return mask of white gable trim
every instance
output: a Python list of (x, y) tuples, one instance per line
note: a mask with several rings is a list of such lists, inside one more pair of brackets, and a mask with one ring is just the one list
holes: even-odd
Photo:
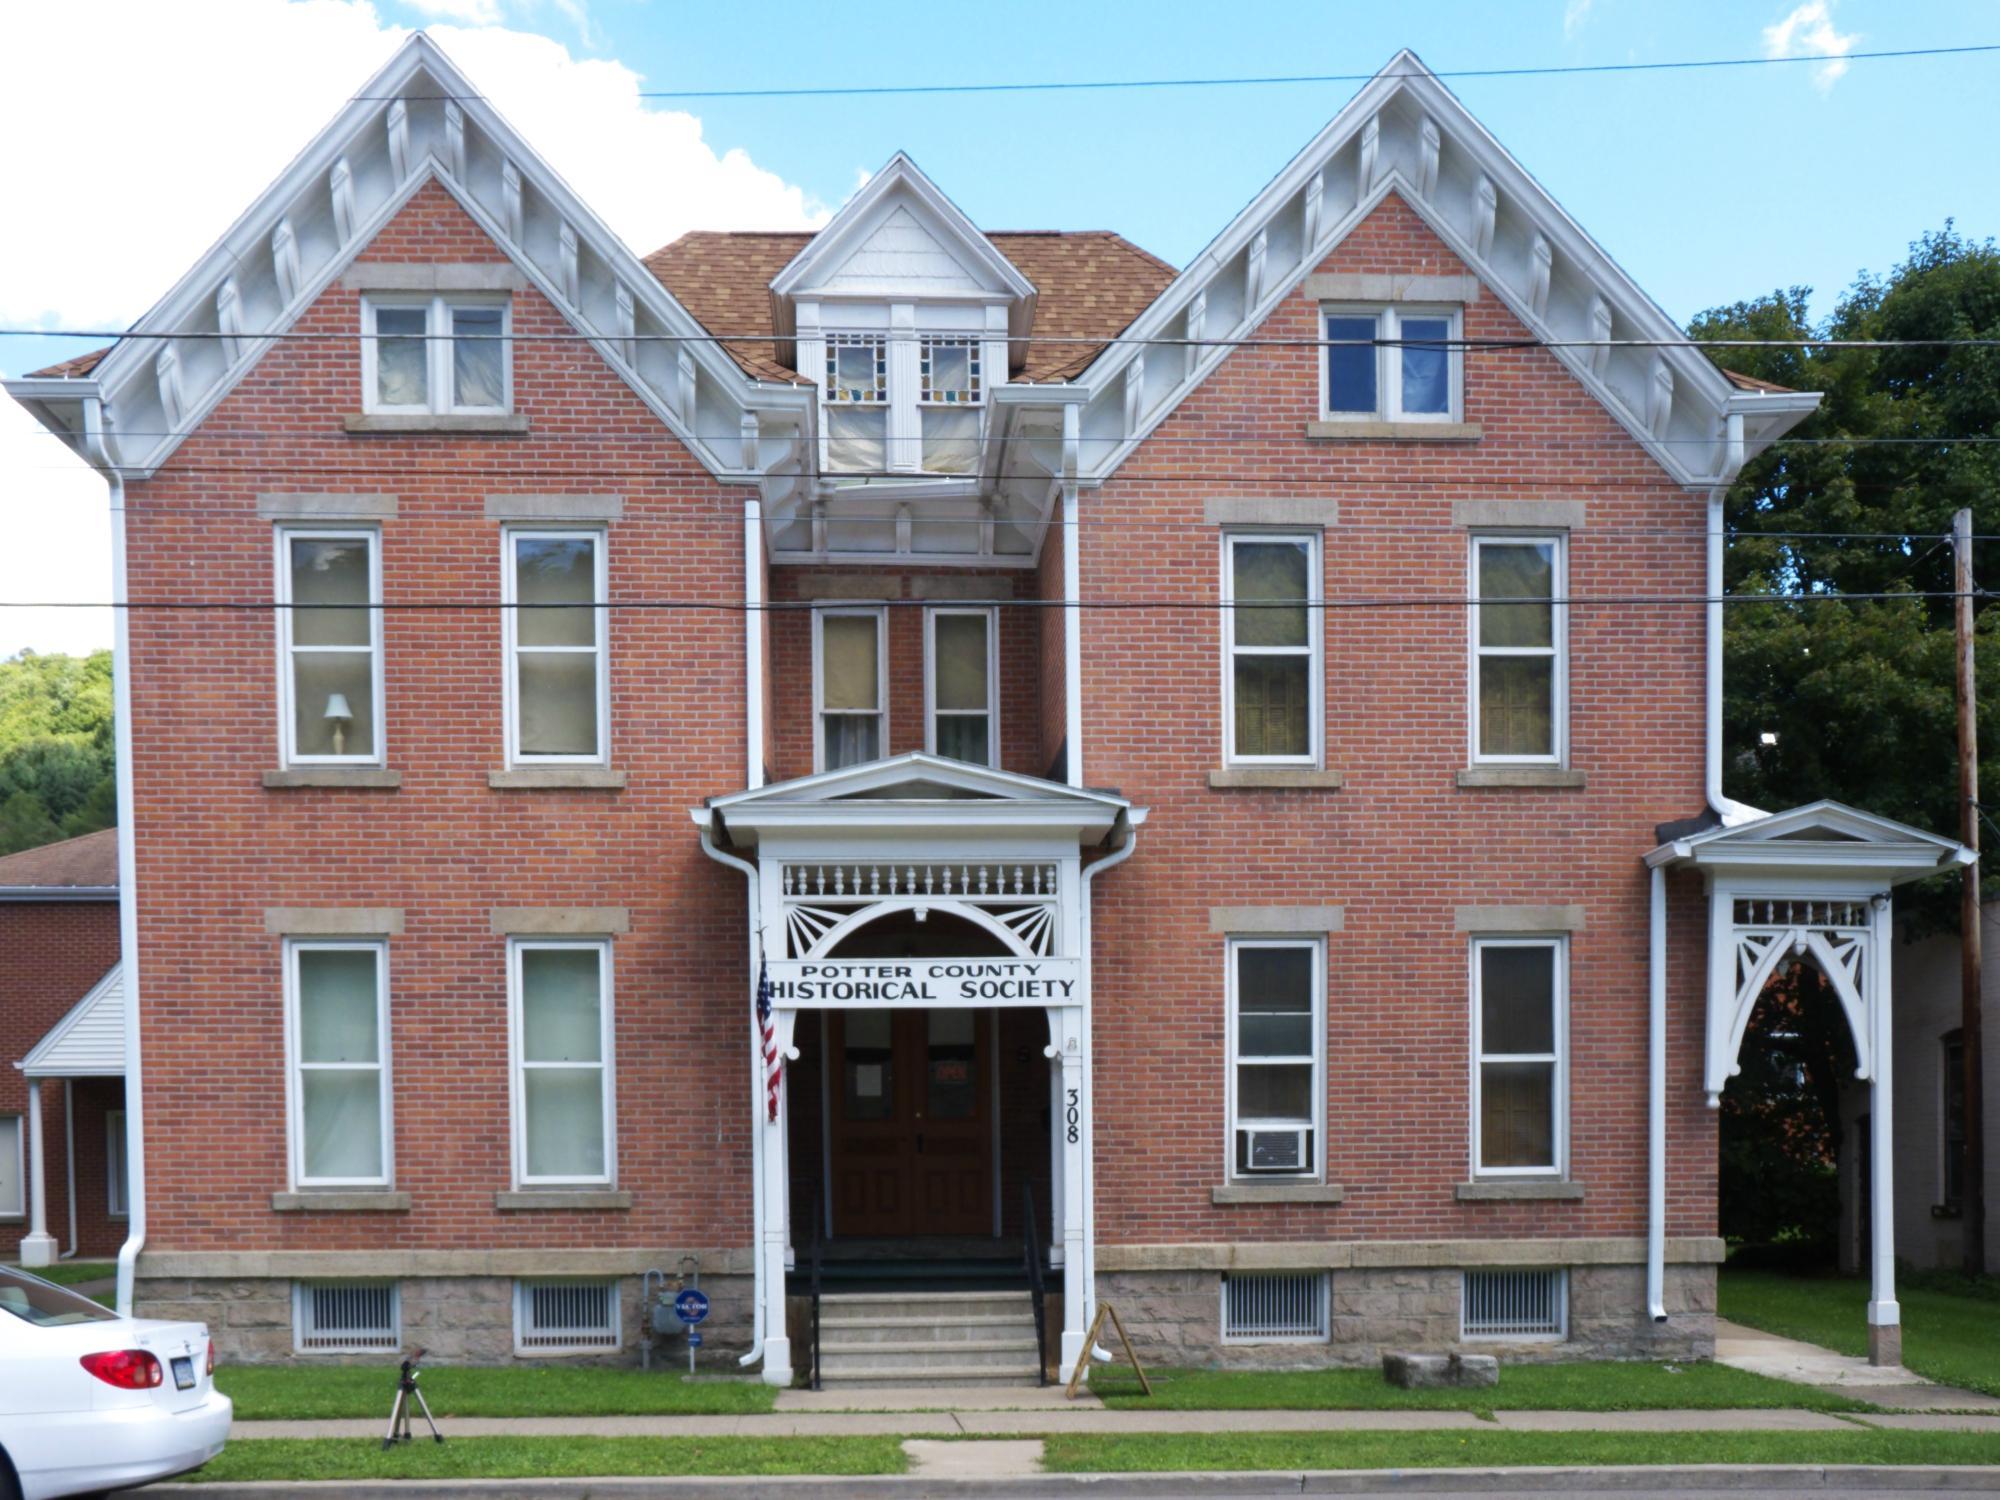
[[(752, 480), (785, 463), (813, 419), (810, 391), (750, 381), (636, 257), (499, 115), (427, 35), (413, 35), (219, 240), (76, 388), (78, 400), (100, 390), (111, 411), (111, 458), (133, 478), (150, 476), (271, 342), (237, 334), (285, 330), (425, 181), (436, 178), (718, 478)], [(57, 416), (46, 381), (15, 391), (45, 417)], [(179, 328), (218, 336), (174, 339), (163, 335)]]
[(116, 964), (40, 1039), (18, 1067), (29, 1078), (124, 1076), (125, 1034), (122, 964)]
[[(1078, 379), (1092, 392), (1082, 429), (1085, 482), (1102, 482), (1231, 351), (1230, 346), (1148, 343), (1156, 339), (1223, 340), (1247, 336), (1394, 189), (1534, 334), (1550, 341), (1617, 338), (1682, 340), (1683, 333), (1411, 52), (1403, 51), (1365, 87)], [(1810, 413), (1818, 394), (1740, 392), (1697, 349), (1557, 349), (1550, 350), (1679, 483), (1704, 487), (1727, 483), (1747, 455)]]
[[(1826, 877), (1834, 879), (1873, 876), (1893, 885), (1972, 863), (1978, 855), (1962, 843), (1827, 799), (1732, 826), (1720, 825), (1658, 847), (1645, 856), (1647, 866), (1690, 865), (1711, 871), (1729, 870), (1795, 873), (1800, 878)], [(1811, 837), (1817, 831), (1831, 836)]]

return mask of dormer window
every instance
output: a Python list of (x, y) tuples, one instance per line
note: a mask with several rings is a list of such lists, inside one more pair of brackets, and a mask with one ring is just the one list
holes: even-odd
[(922, 468), (936, 474), (973, 474), (978, 469), (982, 392), (979, 342), (970, 338), (928, 338), (922, 341), (920, 358), (921, 390)]
[(826, 402), (826, 426), (829, 469), (881, 473), (889, 467), (886, 456), (889, 407), (887, 340), (879, 336), (840, 334), (827, 339)]
[(505, 412), (511, 408), (507, 304), (495, 299), (372, 297), (364, 301), (363, 378), (365, 410), (374, 413), (476, 414)]
[(1336, 419), (1455, 422), (1461, 419), (1462, 385), (1458, 310), (1446, 307), (1329, 307), (1325, 309), (1324, 415)]

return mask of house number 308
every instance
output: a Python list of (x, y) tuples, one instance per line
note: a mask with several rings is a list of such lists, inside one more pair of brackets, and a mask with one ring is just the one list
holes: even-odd
[(1066, 1090), (1068, 1102), (1065, 1115), (1066, 1123), (1066, 1142), (1073, 1144), (1080, 1140), (1080, 1089), (1070, 1088)]

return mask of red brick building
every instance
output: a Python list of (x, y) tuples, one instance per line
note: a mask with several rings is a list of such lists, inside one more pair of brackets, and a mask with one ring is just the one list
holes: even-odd
[(119, 964), (117, 833), (108, 830), (0, 857), (0, 1051), (13, 1066), (0, 1070), (0, 1222), (18, 1228), (22, 1263), (43, 1266), (60, 1257), (109, 1258), (126, 1238), (123, 1089), (124, 1039)]
[[(127, 1265), (141, 1307), (201, 1310), (236, 1359), (428, 1345), (445, 1359), (631, 1354), (650, 1270), (700, 1270), (712, 1348), (743, 1349), (780, 1383), (804, 1366), (812, 1263), (846, 1290), (972, 1289), (1006, 1328), (960, 1374), (1033, 1368), (997, 1283), (1030, 1260), (1048, 1275), (1051, 1362), (1068, 1372), (1101, 1297), (1158, 1358), (1365, 1361), (1390, 1344), (1681, 1356), (1710, 1348), (1715, 1238), (1713, 1094), (1781, 939), (1848, 968), (1858, 1027), (1874, 1025), (1872, 897), (1957, 848), (1838, 808), (1770, 818), (1722, 798), (1716, 741), (1720, 487), (1816, 399), (1725, 378), (1410, 55), (1398, 57), (1182, 272), (1111, 234), (984, 234), (900, 155), (814, 236), (698, 234), (636, 259), (423, 37), (413, 39), (126, 341), (9, 389), (111, 473), (125, 496), (120, 587), (135, 601), (193, 595), (242, 608), (128, 611), (123, 687), (136, 884), (126, 907), (145, 1164)], [(839, 1330), (885, 1311), (862, 1300), (828, 1321), (826, 1374), (869, 1373)], [(1810, 889), (1824, 900), (1780, 921), (1735, 899)], [(1856, 886), (1816, 884), (1835, 840)]]

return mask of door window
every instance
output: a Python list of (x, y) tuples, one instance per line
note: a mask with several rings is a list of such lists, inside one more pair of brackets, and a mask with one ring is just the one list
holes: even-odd
[(894, 1110), (893, 1043), (892, 1035), (893, 1015), (890, 1011), (852, 1011), (845, 1015), (844, 1081), (844, 1118), (850, 1121), (879, 1121), (891, 1118)]
[(928, 1083), (926, 1117), (934, 1121), (973, 1119), (977, 1113), (975, 1013), (968, 1010), (933, 1010), (928, 1013)]

